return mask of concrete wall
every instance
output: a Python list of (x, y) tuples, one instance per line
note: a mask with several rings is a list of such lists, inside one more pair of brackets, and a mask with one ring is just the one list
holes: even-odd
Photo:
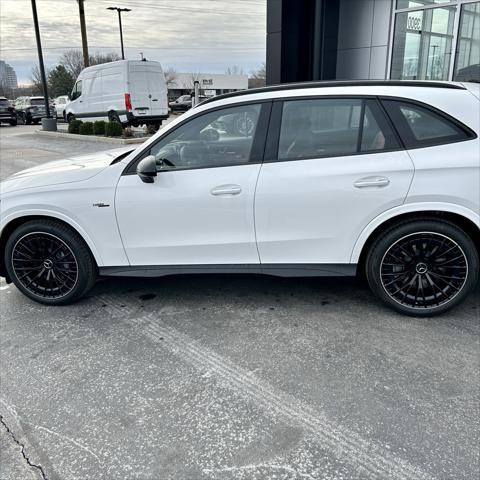
[(392, 10), (394, 6), (394, 0), (341, 0), (340, 7), (337, 61), (337, 79), (341, 80), (364, 79), (384, 79), (388, 78), (387, 68)]

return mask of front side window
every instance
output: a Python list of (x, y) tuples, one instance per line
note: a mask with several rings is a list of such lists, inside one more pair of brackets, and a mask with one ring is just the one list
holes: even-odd
[(291, 160), (351, 155), (361, 152), (388, 150), (398, 148), (398, 142), (383, 113), (375, 100), (351, 99), (311, 99), (288, 101), (284, 103), (280, 135), (278, 156), (279, 160)]
[(82, 81), (80, 80), (81, 81), (77, 81), (73, 89), (71, 97), (72, 97), (72, 100), (74, 100), (80, 97), (82, 93)]
[(261, 104), (226, 108), (203, 114), (188, 121), (163, 138), (149, 150), (149, 154), (155, 156), (158, 170), (176, 170), (212, 167), (220, 167), (244, 164), (249, 162), (253, 143), (261, 110)]
[(414, 148), (465, 140), (472, 137), (471, 135), (454, 122), (434, 111), (418, 105), (396, 100), (384, 100), (383, 102), (388, 112), (396, 126), (406, 148)]

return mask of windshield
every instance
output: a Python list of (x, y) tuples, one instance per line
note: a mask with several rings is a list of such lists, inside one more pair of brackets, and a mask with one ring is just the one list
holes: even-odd
[(31, 99), (30, 101), (31, 105), (44, 105), (44, 99), (42, 98), (38, 98), (40, 99)]
[(0, 99), (0, 106), (9, 106), (9, 103), (7, 99)]

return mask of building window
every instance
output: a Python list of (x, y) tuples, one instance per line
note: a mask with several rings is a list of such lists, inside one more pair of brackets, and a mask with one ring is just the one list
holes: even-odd
[(480, 2), (468, 0), (397, 0), (396, 4), (395, 23), (391, 61), (390, 79), (399, 80), (451, 80), (452, 78), (465, 81), (478, 79), (480, 65)]
[(475, 81), (480, 82), (480, 2), (463, 4), (461, 13), (457, 47), (457, 56), (455, 65), (454, 80), (461, 81)]
[(420, 80), (448, 80), (452, 52), (456, 6), (435, 8), (398, 13), (396, 17), (392, 61), (391, 79)]
[(417, 8), (420, 7), (444, 3), (451, 3), (452, 0), (397, 0), (397, 9)]

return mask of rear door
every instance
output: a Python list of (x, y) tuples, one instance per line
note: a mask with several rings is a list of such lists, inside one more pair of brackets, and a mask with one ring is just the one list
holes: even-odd
[(129, 90), (132, 107), (132, 113), (136, 116), (148, 116), (152, 115), (152, 96), (150, 90), (150, 82), (147, 65), (137, 64), (129, 64), (128, 89)]
[(403, 203), (412, 180), (414, 169), (409, 155), (401, 146), (378, 101), (374, 98), (323, 98), (296, 99), (275, 103), (267, 147), (266, 158), (259, 177), (255, 201), (255, 218), (258, 247), (262, 264), (348, 264), (356, 241), (364, 227), (379, 214)]

